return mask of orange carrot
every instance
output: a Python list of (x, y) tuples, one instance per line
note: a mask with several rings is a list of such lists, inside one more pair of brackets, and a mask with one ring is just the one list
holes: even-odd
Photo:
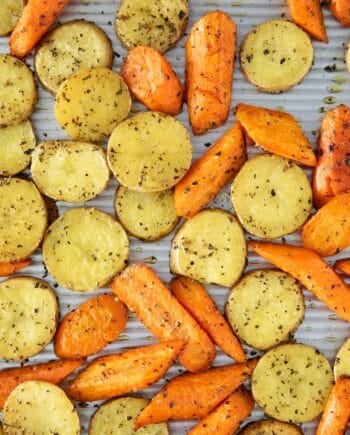
[(225, 123), (229, 113), (231, 99), (236, 39), (236, 25), (226, 13), (219, 11), (215, 11), (207, 14), (193, 25), (186, 44), (186, 97), (190, 120), (194, 134), (202, 134)]
[(324, 42), (328, 42), (328, 39), (325, 26), (321, 5), (320, 0), (303, 0), (301, 3), (300, 0), (288, 0), (288, 4), (291, 14), (293, 21), (302, 28), (314, 38)]
[(231, 394), (250, 376), (256, 365), (257, 359), (252, 359), (247, 362), (213, 368), (203, 373), (191, 374), (187, 373), (172, 379), (162, 390), (154, 396), (149, 405), (144, 408), (139, 415), (135, 423), (135, 429), (149, 424), (162, 422), (170, 419), (175, 420), (198, 419), (203, 418)]
[(312, 251), (306, 248), (283, 244), (279, 244), (260, 242), (249, 242), (250, 248), (271, 263), (300, 281), (302, 285), (306, 288), (340, 317), (345, 320), (350, 321), (350, 289), (347, 285), (333, 269), (320, 257)]
[(121, 274), (114, 279), (110, 285), (113, 291), (121, 301), (125, 303), (130, 310), (135, 313), (144, 325), (160, 340), (175, 339), (183, 340), (187, 343), (179, 356), (179, 360), (183, 366), (192, 372), (202, 371), (208, 368), (215, 357), (215, 347), (209, 337), (196, 321), (183, 307), (162, 282), (151, 268), (143, 264), (136, 264), (126, 268)]
[(24, 58), (36, 45), (45, 34), (61, 13), (70, 0), (28, 0), (28, 1), (23, 10), (22, 14), (13, 31), (10, 37), (9, 43), (10, 47), (10, 54), (19, 58)]
[(17, 271), (28, 266), (31, 262), (31, 260), (29, 259), (25, 259), (20, 261), (5, 263), (7, 262), (0, 262), (0, 277), (3, 277), (8, 276), (13, 274)]
[(342, 259), (344, 260), (340, 260), (335, 263), (334, 268), (349, 276), (350, 276), (350, 259)]
[(350, 26), (350, 7), (349, 0), (330, 0), (330, 10), (334, 17), (339, 21), (342, 26), (346, 27)]
[(185, 343), (180, 340), (171, 340), (148, 346), (127, 350), (119, 354), (111, 354), (100, 357), (96, 359), (75, 378), (69, 385), (67, 391), (68, 395), (75, 400), (86, 401), (104, 400), (127, 393), (140, 390), (148, 387), (160, 379), (173, 363)]
[(243, 387), (241, 387), (234, 392), (220, 405), (188, 432), (188, 435), (208, 435), (212, 434), (221, 435), (231, 435), (237, 431), (240, 425), (250, 414), (254, 406), (254, 400), (250, 392), (249, 392)]
[(54, 349), (57, 356), (61, 358), (68, 358), (85, 357), (91, 355), (100, 351), (107, 345), (115, 340), (124, 329), (127, 322), (128, 312), (124, 304), (116, 300), (114, 295), (99, 295), (85, 302), (65, 316), (59, 325), (54, 338)]
[(205, 153), (194, 163), (186, 174), (175, 187), (175, 207), (178, 216), (189, 218), (193, 216), (215, 198), (217, 194), (236, 174), (246, 160), (246, 149), (244, 137), (241, 128), (239, 124), (235, 124)]
[(198, 322), (202, 328), (206, 331), (212, 340), (226, 353), (237, 361), (242, 362), (247, 360), (240, 342), (225, 319), (220, 312), (212, 299), (203, 286), (198, 282), (189, 278), (183, 277), (177, 277), (170, 282), (169, 286), (173, 293), (179, 301), (190, 313)]
[(242, 104), (237, 104), (235, 114), (236, 118), (240, 122), (250, 138), (254, 141), (256, 145), (270, 152), (299, 162), (308, 166), (316, 166), (316, 158), (310, 143), (304, 134), (296, 119), (291, 114), (276, 110), (273, 110), (261, 107)]

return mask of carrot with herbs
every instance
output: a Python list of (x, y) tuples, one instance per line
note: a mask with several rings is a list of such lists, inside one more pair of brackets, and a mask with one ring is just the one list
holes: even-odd
[(298, 0), (288, 0), (288, 4), (291, 15), (294, 22), (308, 33), (314, 38), (320, 41), (328, 42), (328, 39), (321, 6), (320, 0), (305, 0), (301, 2)]
[(350, 26), (350, 5), (349, 0), (330, 0), (329, 5), (330, 10), (333, 15), (339, 22), (343, 27), (347, 27)]
[(335, 263), (334, 268), (343, 273), (346, 275), (350, 276), (350, 259), (341, 259), (343, 260), (339, 260)]
[(26, 267), (31, 263), (31, 259), (25, 259), (20, 261), (12, 262), (0, 262), (0, 277), (4, 277), (9, 276), (13, 274), (19, 270)]

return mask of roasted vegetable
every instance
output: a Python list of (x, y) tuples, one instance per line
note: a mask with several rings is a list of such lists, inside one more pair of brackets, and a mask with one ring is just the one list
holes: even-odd
[(10, 33), (13, 29), (22, 13), (25, 2), (25, 0), (2, 0), (0, 4), (0, 14), (1, 18), (0, 27), (0, 36), (4, 36)]
[(25, 259), (16, 262), (2, 263), (0, 263), (0, 277), (5, 277), (13, 274), (17, 271), (28, 266), (31, 262), (31, 260), (29, 259)]
[(329, 0), (330, 11), (339, 22), (342, 26), (346, 27), (350, 26), (350, 6), (348, 0)]
[(299, 427), (295, 425), (282, 422), (275, 420), (270, 419), (268, 420), (263, 420), (255, 421), (249, 424), (242, 429), (239, 433), (239, 435), (303, 435), (302, 431)]
[(334, 375), (336, 380), (337, 380), (344, 376), (346, 377), (350, 377), (350, 338), (348, 338), (343, 344), (339, 350), (336, 356), (334, 364)]
[(328, 42), (328, 39), (325, 26), (321, 5), (320, 0), (305, 0), (301, 2), (297, 0), (288, 0), (288, 4), (293, 21), (302, 28), (314, 38), (324, 42)]

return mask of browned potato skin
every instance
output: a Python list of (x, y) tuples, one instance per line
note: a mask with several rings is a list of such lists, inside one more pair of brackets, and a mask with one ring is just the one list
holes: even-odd
[(303, 431), (297, 426), (292, 424), (276, 421), (278, 420), (260, 420), (251, 423), (244, 427), (239, 433), (239, 435), (302, 435)]

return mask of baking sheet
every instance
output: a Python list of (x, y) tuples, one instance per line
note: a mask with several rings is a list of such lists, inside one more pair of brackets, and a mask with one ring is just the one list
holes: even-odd
[[(350, 29), (342, 29), (325, 8), (324, 10), (328, 33), (330, 41), (328, 45), (314, 41), (315, 61), (312, 71), (301, 84), (287, 93), (274, 95), (260, 93), (244, 79), (236, 60), (233, 99), (233, 105), (241, 102), (266, 106), (271, 108), (282, 107), (297, 117), (310, 140), (315, 146), (323, 110), (333, 107), (324, 103), (324, 97), (331, 95), (327, 89), (335, 83), (331, 80), (340, 76), (347, 80), (342, 86), (342, 92), (332, 95), (336, 97), (338, 103), (350, 104), (350, 74), (346, 72), (344, 61), (344, 43), (350, 39)], [(307, 309), (305, 319), (295, 335), (296, 341), (315, 346), (327, 356), (332, 364), (337, 350), (350, 333), (350, 325), (340, 320), (312, 296), (309, 292), (305, 292)], [(228, 13), (236, 21), (238, 28), (238, 45), (252, 26), (268, 19), (289, 17), (287, 6), (285, 0), (265, 0), (219, 1), (191, 0), (191, 10), (188, 28), (201, 16), (206, 12), (220, 8)], [(115, 54), (114, 61), (114, 69), (118, 71), (125, 53), (114, 33), (114, 15), (118, 4), (117, 0), (72, 0), (60, 18), (60, 22), (81, 18), (95, 22), (104, 29), (112, 41)], [(168, 255), (171, 235), (161, 241), (152, 243), (144, 243), (132, 238), (130, 262), (149, 261), (164, 281), (169, 281)], [(53, 114), (53, 97), (39, 86), (39, 99), (36, 110), (32, 117), (38, 141), (49, 139), (67, 139), (65, 132), (58, 126)], [(43, 267), (41, 252), (37, 252), (32, 258), (34, 263), (25, 270), (25, 274), (45, 279), (49, 283), (55, 286), (60, 302), (61, 316), (83, 301), (105, 290), (85, 294), (75, 293), (58, 286)], [(116, 352), (132, 347), (149, 344), (155, 340), (143, 326), (134, 317), (130, 317), (127, 327), (120, 340), (108, 346), (101, 354)], [(98, 197), (86, 204), (113, 214), (113, 202), (116, 186), (115, 180), (111, 180), (106, 190)], [(211, 132), (202, 137), (192, 137), (195, 159), (204, 152), (209, 143), (213, 143), (233, 120), (232, 110), (228, 122), (224, 127)], [(184, 62), (184, 45), (186, 37), (183, 37), (174, 49), (170, 50), (166, 55), (177, 73), (183, 80)], [(97, 407), (99, 403), (76, 403), (81, 421), (82, 434), (86, 434), (90, 417)], [(174, 365), (166, 374), (165, 378), (141, 394), (149, 398), (162, 387), (165, 381), (183, 372), (182, 366)], [(215, 286), (207, 286), (221, 309), (224, 305), (229, 290)], [(212, 204), (232, 211), (227, 189), (224, 189)], [(42, 362), (55, 358), (51, 344), (42, 353), (24, 363)], [(185, 434), (187, 429), (193, 426), (193, 422), (175, 422), (170, 424), (172, 434)], [(249, 253), (248, 270), (268, 265), (253, 253)], [(219, 352), (214, 365), (232, 363), (231, 359)], [(8, 53), (7, 38), (0, 38), (0, 53)], [(304, 434), (313, 434), (316, 424), (310, 423), (303, 426)], [(288, 242), (295, 243), (299, 242), (299, 234), (294, 234), (285, 238)], [(72, 206), (64, 203), (58, 203), (60, 215)], [(249, 420), (255, 420), (263, 416), (262, 412), (256, 409)], [(186, 109), (177, 117), (188, 126)], [(326, 66), (337, 64), (338, 71), (330, 73), (325, 70)], [(19, 365), (12, 363), (8, 364), (2, 361), (0, 368)], [(144, 110), (141, 105), (133, 104), (133, 111)], [(350, 254), (343, 251), (337, 258), (344, 258)], [(250, 155), (258, 153), (258, 149), (249, 149)], [(32, 68), (32, 58), (28, 57), (27, 62)], [(330, 257), (328, 261), (333, 262), (335, 258)]]

